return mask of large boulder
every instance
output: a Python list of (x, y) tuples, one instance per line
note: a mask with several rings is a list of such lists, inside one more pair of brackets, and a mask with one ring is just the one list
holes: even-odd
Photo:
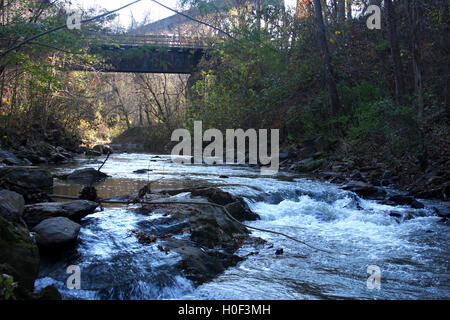
[[(205, 196), (197, 196), (201, 192), (207, 195), (216, 195), (221, 194), (221, 189), (205, 188), (196, 192), (191, 188), (191, 195), (179, 195), (168, 198), (167, 194), (152, 194), (153, 197), (159, 197), (154, 202), (171, 200), (174, 204), (151, 204), (145, 205), (137, 211), (143, 214), (162, 213), (164, 218), (152, 220), (151, 224), (141, 224), (141, 231), (133, 233), (147, 245), (155, 242), (159, 250), (166, 252), (172, 251), (178, 253), (181, 259), (176, 266), (189, 279), (197, 285), (212, 279), (229, 267), (237, 264), (243, 258), (236, 255), (236, 251), (244, 244), (254, 243), (255, 239), (250, 236), (246, 227), (228, 216), (222, 208), (205, 204), (205, 200), (212, 201)], [(181, 204), (176, 201), (198, 202), (204, 204)], [(215, 200), (223, 202), (229, 196), (223, 195)], [(230, 196), (231, 205), (236, 205), (237, 200)], [(196, 196), (191, 196), (195, 192)]]
[(199, 196), (207, 198), (209, 201), (220, 205), (225, 205), (231, 203), (235, 201), (232, 195), (220, 189), (216, 188), (200, 188), (196, 189), (192, 189), (190, 193), (194, 196)]
[(50, 159), (49, 159), (51, 163), (59, 164), (62, 163), (67, 163), (69, 159), (68, 160), (67, 153), (65, 156), (63, 153), (55, 152), (51, 154)]
[(32, 291), (34, 287), (34, 282), (38, 274), (40, 261), (38, 248), (31, 237), (29, 231), (26, 229), (9, 221), (0, 215), (0, 272), (12, 275), (14, 279), (19, 285), (27, 290)]
[(15, 192), (8, 190), (0, 190), (0, 215), (4, 217), (7, 220), (14, 223), (23, 225), (22, 213), (23, 213), (25, 202), (23, 196)]
[(373, 200), (382, 200), (384, 199), (386, 195), (386, 191), (383, 189), (364, 182), (358, 181), (352, 181), (342, 187), (345, 191), (346, 190), (354, 192), (359, 196), (366, 199)]
[(91, 183), (101, 181), (109, 177), (108, 175), (100, 171), (93, 168), (82, 168), (84, 169), (79, 169), (75, 170), (71, 173), (66, 176), (64, 176), (64, 178), (77, 182), (87, 183)]
[(98, 203), (86, 200), (78, 200), (70, 202), (48, 202), (26, 205), (24, 211), (24, 220), (31, 229), (42, 221), (46, 219), (59, 216), (68, 218), (74, 221), (78, 221), (87, 215), (93, 213), (98, 206)]
[(251, 211), (247, 204), (243, 200), (241, 201), (236, 201), (228, 204), (224, 206), (227, 210), (233, 217), (239, 221), (250, 221), (259, 220), (260, 216), (257, 214)]
[(63, 217), (56, 217), (52, 218), (49, 218), (41, 222), (31, 230), (36, 233), (36, 241), (38, 245), (46, 249), (58, 249), (75, 243), (77, 239), (81, 226), (67, 218)]
[(0, 169), (0, 179), (1, 183), (4, 183), (19, 187), (25, 190), (34, 190), (36, 189), (45, 191), (52, 192), (53, 186), (53, 178), (49, 171), (44, 169), (37, 168), (31, 167), (4, 167)]
[(194, 284), (198, 285), (211, 280), (224, 271), (228, 267), (233, 266), (244, 259), (226, 251), (221, 252), (213, 251), (208, 252), (189, 240), (170, 239), (165, 242), (165, 246), (164, 250), (169, 250), (178, 253), (182, 259), (176, 266), (181, 269), (188, 279), (194, 282)]
[(408, 205), (412, 207), (412, 208), (419, 209), (424, 208), (424, 206), (421, 202), (417, 201), (414, 197), (410, 196), (400, 195), (394, 195), (389, 198), (388, 201), (390, 201), (396, 204), (403, 205)]
[(52, 285), (50, 285), (42, 289), (36, 294), (35, 293), (34, 299), (39, 300), (46, 300), (44, 301), (53, 300), (62, 300), (62, 297), (60, 293), (56, 287)]
[(163, 190), (159, 192), (166, 193), (172, 195), (174, 195), (185, 192), (190, 192), (192, 196), (197, 197), (201, 197), (205, 198), (210, 202), (224, 206), (233, 217), (240, 221), (244, 221), (246, 220), (251, 221), (260, 219), (259, 215), (251, 211), (249, 207), (245, 201), (240, 197), (234, 196), (229, 193), (218, 188), (210, 187), (205, 188), (192, 188), (173, 190)]

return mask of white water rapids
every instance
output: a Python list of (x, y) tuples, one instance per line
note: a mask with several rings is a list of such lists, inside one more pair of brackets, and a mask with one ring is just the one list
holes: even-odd
[[(212, 281), (195, 288), (191, 282), (170, 269), (179, 258), (175, 253), (166, 254), (156, 249), (157, 244), (142, 245), (128, 232), (144, 227), (160, 216), (144, 216), (129, 210), (127, 206), (108, 207), (83, 219), (79, 245), (68, 256), (43, 259), (39, 278), (36, 282), (37, 290), (52, 283), (61, 291), (65, 299), (338, 299), (450, 299), (449, 255), (450, 229), (431, 209), (438, 202), (424, 201), (425, 209), (413, 209), (407, 206), (388, 206), (375, 201), (363, 200), (351, 192), (342, 190), (339, 186), (281, 173), (275, 177), (259, 176), (259, 169), (237, 166), (179, 165), (164, 160), (169, 157), (155, 158), (147, 154), (113, 154), (101, 170), (112, 177), (96, 186), (100, 196), (107, 197), (135, 192), (147, 182), (163, 178), (153, 186), (159, 190), (197, 186), (217, 186), (236, 195), (243, 196), (253, 211), (261, 215), (261, 220), (246, 223), (253, 226), (283, 232), (320, 248), (348, 253), (348, 256), (319, 252), (281, 236), (252, 230), (252, 235), (267, 239), (267, 244), (259, 248), (244, 246), (237, 253), (248, 258), (229, 269)], [(70, 290), (65, 287), (66, 269), (69, 264), (79, 265), (81, 270), (81, 290)], [(369, 264), (379, 266), (381, 270), (381, 288), (369, 290), (366, 284)], [(82, 187), (65, 181), (55, 180), (55, 193), (76, 195)], [(413, 213), (414, 218), (400, 222), (388, 214), (393, 211)], [(54, 167), (54, 173), (70, 172), (75, 168), (93, 166), (82, 162), (78, 165)], [(148, 174), (133, 174), (136, 169), (152, 169)], [(281, 248), (284, 254), (276, 255), (275, 251)]]

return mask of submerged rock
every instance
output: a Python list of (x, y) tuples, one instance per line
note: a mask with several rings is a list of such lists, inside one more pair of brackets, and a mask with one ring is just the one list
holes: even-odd
[(138, 174), (144, 174), (148, 172), (150, 172), (153, 170), (151, 169), (139, 169), (134, 171), (133, 172), (133, 173)]
[(71, 202), (48, 202), (26, 205), (24, 211), (24, 220), (31, 229), (42, 221), (49, 218), (56, 217), (64, 217), (77, 222), (87, 215), (93, 213), (98, 206), (98, 203), (86, 200), (78, 200)]
[(31, 230), (36, 233), (36, 241), (38, 245), (46, 249), (58, 249), (75, 243), (77, 239), (81, 226), (67, 218), (63, 217), (56, 217), (52, 218), (49, 218), (41, 222)]
[(68, 180), (71, 180), (79, 182), (91, 183), (101, 181), (109, 177), (108, 175), (104, 173), (93, 168), (82, 168), (84, 169), (79, 169), (75, 170), (71, 173), (66, 176), (62, 176), (61, 178), (64, 178)]

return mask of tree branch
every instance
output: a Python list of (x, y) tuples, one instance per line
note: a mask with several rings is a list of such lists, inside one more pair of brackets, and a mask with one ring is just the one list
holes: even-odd
[[(26, 44), (36, 39), (48, 34), (62, 29), (67, 28), (67, 24), (65, 24), (50, 29), (26, 39), (15, 45), (9, 48), (0, 54), (0, 58), (4, 56), (10, 52), (17, 49)], [(142, 1), (140, 0), (136, 0), (115, 10), (109, 11), (97, 16), (87, 19), (81, 21), (82, 24), (86, 23), (99, 19), (116, 12), (121, 10), (136, 3)]]

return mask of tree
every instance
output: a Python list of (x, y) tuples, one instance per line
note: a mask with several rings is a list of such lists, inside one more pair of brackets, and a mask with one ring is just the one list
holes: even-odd
[(417, 114), (419, 119), (423, 120), (424, 107), (423, 84), (422, 76), (421, 55), (420, 37), (422, 26), (421, 22), (422, 16), (422, 9), (417, 0), (408, 0), (407, 3), (408, 15), (408, 19), (410, 26), (410, 50), (412, 54), (412, 59), (414, 78), (414, 83), (415, 93), (417, 100)]
[(321, 49), (324, 61), (325, 69), (325, 75), (329, 96), (331, 111), (332, 116), (336, 116), (340, 109), (340, 103), (337, 91), (331, 59), (330, 54), (328, 48), (325, 27), (323, 20), (322, 11), (321, 0), (313, 0), (314, 6), (315, 16), (317, 27), (318, 39)]
[(403, 70), (401, 60), (399, 45), (399, 41), (397, 33), (397, 29), (396, 25), (397, 21), (396, 16), (395, 7), (391, 0), (385, 0), (386, 7), (388, 19), (388, 28), (392, 61), (393, 59), (393, 64), (395, 83), (395, 94), (397, 101), (400, 101), (401, 97), (405, 92), (403, 77)]
[(168, 133), (181, 126), (186, 108), (186, 103), (185, 99), (186, 91), (187, 76), (183, 75), (151, 74), (136, 74), (134, 78), (137, 88), (137, 92), (140, 98), (140, 105), (143, 106), (143, 110), (146, 114), (149, 126), (152, 124), (151, 119), (164, 125)]

